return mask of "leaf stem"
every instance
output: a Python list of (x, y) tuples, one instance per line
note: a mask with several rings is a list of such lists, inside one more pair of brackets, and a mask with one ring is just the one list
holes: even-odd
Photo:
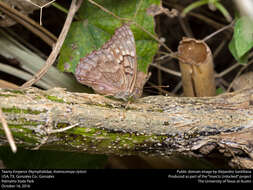
[(209, 0), (202, 0), (195, 2), (186, 7), (181, 14), (181, 15), (183, 18), (186, 14), (194, 9), (206, 4), (207, 4), (211, 1)]
[(219, 2), (215, 2), (214, 4), (217, 9), (221, 12), (228, 22), (231, 22), (232, 21), (232, 17), (231, 16), (224, 6), (220, 3)]

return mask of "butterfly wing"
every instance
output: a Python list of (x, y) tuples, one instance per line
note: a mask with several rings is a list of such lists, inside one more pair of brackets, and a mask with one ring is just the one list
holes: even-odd
[(133, 93), (136, 80), (137, 67), (135, 43), (133, 34), (128, 25), (124, 23), (124, 25), (117, 29), (111, 39), (107, 42), (98, 50), (94, 51), (83, 58), (81, 58), (79, 63), (76, 68), (75, 76), (80, 83), (84, 84), (93, 88), (95, 92), (102, 94), (109, 95), (113, 96), (117, 98), (125, 99)]

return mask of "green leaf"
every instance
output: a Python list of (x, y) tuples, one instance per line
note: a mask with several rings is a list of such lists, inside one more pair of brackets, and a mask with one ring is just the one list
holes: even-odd
[(235, 41), (233, 37), (229, 44), (229, 49), (232, 54), (237, 61), (242, 64), (246, 64), (248, 60), (248, 54), (247, 52), (244, 56), (240, 57), (238, 55), (235, 47), (236, 45), (235, 46)]
[(224, 93), (224, 90), (221, 88), (217, 88), (216, 91), (216, 95), (218, 95)]
[(247, 60), (247, 54), (249, 51), (253, 46), (253, 24), (251, 20), (247, 17), (240, 17), (236, 22), (234, 28), (234, 32), (233, 37), (229, 45), (229, 49), (230, 51), (237, 61), (242, 62), (248, 61)]
[(99, 28), (86, 22), (84, 22), (78, 21), (80, 22), (76, 22), (72, 23), (71, 27), (62, 47), (60, 54), (59, 60), (58, 67), (61, 71), (75, 72), (76, 65), (77, 65), (81, 57), (83, 57), (89, 53), (93, 50), (97, 49), (103, 45), (104, 41), (110, 37), (110, 35)]
[[(65, 71), (74, 73), (76, 66), (81, 58), (84, 57), (91, 52), (100, 48), (106, 41), (110, 39), (116, 29), (122, 25), (122, 22), (110, 14), (102, 10), (98, 7), (85, 0), (78, 12), (78, 16), (84, 20), (81, 21), (73, 22), (67, 36), (60, 53), (58, 67), (61, 71)], [(119, 17), (131, 19), (137, 23), (147, 31), (154, 35), (155, 35), (154, 26), (154, 21), (153, 17), (147, 14), (147, 9), (153, 4), (159, 5), (160, 0), (147, 0), (143, 1), (135, 0), (128, 1), (122, 0), (109, 0), (105, 1), (101, 0), (96, 0), (96, 2)], [(152, 62), (153, 57), (158, 49), (158, 43), (144, 31), (133, 24), (130, 25), (135, 37), (136, 47), (138, 66), (138, 70), (142, 71), (146, 73), (148, 69), (148, 65)], [(135, 15), (137, 8), (138, 10), (137, 14)]]

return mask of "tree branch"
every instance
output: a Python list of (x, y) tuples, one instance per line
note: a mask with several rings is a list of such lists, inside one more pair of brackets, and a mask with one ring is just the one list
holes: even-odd
[[(59, 149), (72, 151), (74, 150), (95, 153), (123, 155), (140, 154), (144, 154), (166, 156), (176, 153), (198, 156), (206, 156), (213, 151), (217, 150), (227, 157), (235, 167), (248, 168), (252, 167), (253, 147), (253, 89), (247, 89), (214, 97), (175, 97), (153, 96), (142, 98), (127, 106), (125, 102), (110, 99), (99, 95), (67, 92), (60, 88), (56, 88), (46, 91), (41, 90), (34, 88), (30, 88), (22, 90), (12, 90), (0, 89), (0, 105), (17, 144), (30, 148), (41, 146), (41, 148)], [(61, 130), (56, 134), (57, 129), (77, 125), (68, 130)], [(1, 130), (1, 145), (7, 142)]]

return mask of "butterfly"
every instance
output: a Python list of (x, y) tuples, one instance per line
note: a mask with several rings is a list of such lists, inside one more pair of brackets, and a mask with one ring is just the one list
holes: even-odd
[(86, 56), (80, 59), (75, 71), (75, 76), (78, 82), (93, 88), (96, 93), (102, 94), (108, 96), (112, 96), (118, 99), (122, 99), (126, 101), (132, 98), (136, 99), (142, 95), (143, 87), (146, 82), (148, 77), (146, 73), (137, 71), (137, 59), (135, 41), (134, 36), (128, 24), (123, 24), (120, 28), (116, 29), (114, 34), (100, 49), (93, 51)]

